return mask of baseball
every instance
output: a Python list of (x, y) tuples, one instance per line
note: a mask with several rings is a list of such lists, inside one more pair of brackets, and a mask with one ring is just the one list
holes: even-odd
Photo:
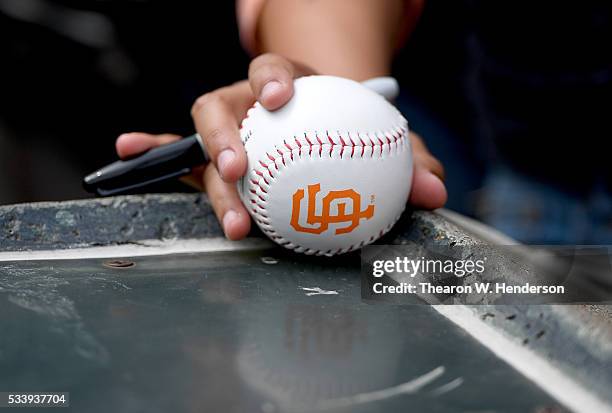
[(257, 102), (248, 112), (241, 126), (241, 137), (246, 149), (248, 164), (246, 175), (238, 182), (238, 189), (242, 200), (255, 222), (267, 236), (280, 245), (300, 253), (331, 256), (355, 250), (375, 241), (392, 228), (403, 212), (410, 192), (413, 167), (407, 122), (397, 109), (382, 96), (358, 82), (333, 76), (309, 76), (295, 80), (295, 94), (288, 104), (276, 111), (270, 113)]

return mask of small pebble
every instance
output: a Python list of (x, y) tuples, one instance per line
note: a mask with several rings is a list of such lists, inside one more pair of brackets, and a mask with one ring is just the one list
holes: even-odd
[(269, 265), (273, 265), (278, 263), (279, 262), (276, 258), (272, 257), (265, 256), (261, 258), (262, 263)]

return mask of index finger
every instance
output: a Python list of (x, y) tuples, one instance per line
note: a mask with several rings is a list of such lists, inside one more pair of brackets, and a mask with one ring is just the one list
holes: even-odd
[(220, 89), (204, 95), (196, 100), (192, 109), (192, 115), (196, 129), (202, 139), (211, 160), (218, 170), (220, 175), (225, 182), (235, 182), (245, 173), (247, 161), (244, 147), (241, 141), (239, 131), (239, 123), (254, 100), (247, 82), (242, 82), (232, 86)]

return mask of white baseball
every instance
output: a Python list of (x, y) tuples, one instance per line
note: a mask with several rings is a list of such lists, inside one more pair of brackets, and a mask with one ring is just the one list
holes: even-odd
[(355, 81), (331, 76), (309, 76), (295, 80), (295, 93), (287, 105), (272, 113), (257, 103), (249, 110), (241, 125), (241, 136), (248, 158), (247, 172), (237, 185), (243, 202), (256, 223), (267, 236), (282, 246), (304, 254), (333, 255), (351, 251), (373, 242), (391, 229), (404, 210), (410, 191), (413, 167), (407, 122), (397, 109), (380, 95)]

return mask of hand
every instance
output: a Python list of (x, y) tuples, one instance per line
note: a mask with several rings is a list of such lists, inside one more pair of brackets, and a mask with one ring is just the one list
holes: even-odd
[[(227, 237), (232, 240), (244, 238), (250, 230), (250, 218), (238, 195), (235, 183), (246, 171), (247, 158), (239, 134), (239, 125), (249, 109), (257, 99), (267, 110), (276, 110), (288, 102), (293, 95), (293, 78), (313, 74), (312, 70), (277, 55), (265, 54), (254, 59), (249, 68), (248, 81), (242, 81), (206, 94), (197, 99), (192, 108), (192, 115), (196, 130), (201, 135), (211, 158), (211, 163), (194, 171), (187, 181), (207, 192), (211, 203)], [(442, 182), (443, 172), (442, 166), (427, 150), (421, 138), (411, 133), (414, 154), (415, 166), (412, 190), (409, 203), (417, 208), (434, 209), (442, 206), (446, 201), (446, 190)], [(170, 134), (154, 135), (143, 133), (129, 133), (119, 136), (116, 142), (116, 149), (120, 158), (126, 158), (145, 151), (151, 148), (178, 140), (179, 136)]]

